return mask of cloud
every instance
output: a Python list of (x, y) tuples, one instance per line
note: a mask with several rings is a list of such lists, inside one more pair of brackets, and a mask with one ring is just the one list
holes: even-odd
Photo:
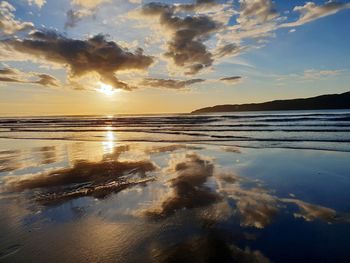
[(40, 79), (35, 82), (32, 83), (35, 83), (40, 84), (46, 86), (59, 86), (59, 81), (54, 77), (50, 75), (46, 74), (37, 74), (37, 75)]
[[(26, 84), (39, 84), (45, 86), (56, 86), (56, 87), (60, 85), (59, 81), (54, 77), (50, 75), (46, 74), (31, 72), (23, 72), (16, 69), (10, 68), (3, 68), (5, 69), (0, 69), (0, 82), (12, 82)], [(37, 80), (33, 80), (33, 78), (37, 78)]]
[(166, 79), (146, 78), (139, 84), (145, 86), (164, 88), (169, 89), (186, 89), (187, 87), (196, 83), (204, 82), (206, 80), (202, 79), (198, 79), (182, 80)]
[(65, 29), (72, 28), (76, 26), (78, 22), (82, 20), (84, 18), (92, 16), (94, 17), (96, 12), (102, 4), (109, 3), (112, 1), (110, 0), (72, 0), (70, 4), (74, 7), (66, 12), (66, 16)]
[(197, 73), (203, 69), (211, 66), (213, 62), (212, 54), (208, 51), (206, 45), (203, 43), (214, 33), (221, 29), (222, 25), (221, 23), (215, 21), (208, 16), (204, 15), (198, 15), (194, 16), (188, 15), (184, 17), (176, 14), (176, 7), (173, 5), (169, 5), (158, 3), (150, 3), (142, 6), (141, 14), (145, 17), (155, 17), (159, 19), (159, 22), (166, 34), (170, 35), (170, 39), (167, 43), (167, 50), (164, 56), (169, 59), (178, 67), (185, 68), (185, 74), (192, 75)]
[(344, 70), (320, 70), (310, 69), (304, 71), (303, 78), (307, 80), (316, 80), (329, 77), (336, 76), (344, 72)]
[(241, 8), (237, 22), (243, 27), (248, 28), (256, 26), (265, 23), (274, 19), (278, 16), (278, 14), (271, 0), (240, 0)]
[(280, 84), (287, 80), (298, 81), (304, 82), (307, 81), (316, 81), (323, 80), (343, 74), (346, 70), (342, 69), (325, 69), (321, 70), (317, 69), (307, 69), (300, 73), (296, 73), (285, 75), (276, 75), (277, 79), (275, 80)]
[(75, 10), (71, 9), (66, 12), (67, 19), (65, 23), (65, 28), (72, 28), (76, 26), (78, 22), (84, 18), (85, 17), (92, 15), (92, 11), (87, 9)]
[(112, 1), (110, 0), (73, 0), (70, 2), (74, 5), (82, 7), (88, 9), (93, 9), (100, 5), (104, 3), (108, 3)]
[(33, 4), (37, 6), (38, 8), (42, 8), (46, 3), (46, 0), (27, 0), (27, 1), (29, 5), (33, 5)]
[(142, 0), (129, 0), (130, 3), (135, 4), (141, 4), (142, 2)]
[(259, 44), (260, 39), (265, 39), (272, 36), (274, 31), (278, 28), (278, 23), (281, 18), (276, 10), (272, 1), (270, 0), (240, 0), (240, 9), (236, 21), (237, 23), (233, 25), (227, 27), (223, 34), (221, 38), (223, 42), (233, 42), (240, 43), (248, 39), (254, 40)]
[(78, 78), (82, 76), (94, 73), (98, 74), (101, 81), (111, 85), (117, 89), (131, 90), (136, 88), (119, 80), (114, 74), (119, 71), (140, 70), (146, 70), (154, 61), (153, 57), (149, 56), (143, 54), (143, 50), (139, 48), (133, 53), (121, 47), (113, 41), (108, 41), (104, 35), (97, 35), (84, 40), (71, 39), (61, 35), (54, 31), (35, 31), (30, 34), (28, 38), (23, 39), (13, 38), (1, 41), (5, 49), (12, 50), (28, 55), (27, 59), (31, 58), (33, 60), (37, 59), (58, 64), (68, 69), (70, 79)]
[(240, 76), (231, 76), (233, 77), (229, 77), (221, 78), (220, 81), (221, 81), (228, 84), (234, 85), (240, 83), (242, 81), (242, 77)]
[(3, 68), (5, 69), (0, 69), (0, 75), (14, 75), (18, 74), (18, 70), (17, 70), (10, 68)]
[(218, 47), (214, 53), (216, 57), (221, 58), (229, 56), (237, 55), (242, 52), (242, 48), (238, 45), (234, 43), (230, 43)]
[(334, 14), (342, 10), (350, 8), (350, 4), (348, 3), (343, 3), (335, 1), (329, 1), (322, 5), (318, 6), (313, 2), (308, 2), (303, 6), (298, 6), (294, 7), (293, 11), (300, 13), (300, 16), (298, 20), (294, 22), (285, 23), (280, 26), (281, 27), (293, 27), (300, 26), (320, 18)]
[(34, 27), (33, 23), (29, 22), (22, 22), (18, 20), (15, 19), (14, 13), (16, 10), (14, 6), (9, 3), (5, 1), (1, 1), (0, 6), (0, 35), (2, 34), (7, 35), (11, 35), (16, 33), (20, 31), (24, 31), (26, 30), (33, 29)]
[(190, 12), (207, 10), (210, 11), (214, 6), (218, 5), (218, 4), (217, 0), (196, 0), (195, 3), (191, 4), (178, 4), (175, 6), (177, 11), (182, 11), (186, 12), (190, 11)]

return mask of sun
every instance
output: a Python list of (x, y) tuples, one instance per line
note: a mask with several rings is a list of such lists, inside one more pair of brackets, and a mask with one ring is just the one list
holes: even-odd
[(99, 84), (100, 88), (96, 90), (108, 96), (112, 96), (117, 90), (115, 89), (110, 85), (100, 82)]

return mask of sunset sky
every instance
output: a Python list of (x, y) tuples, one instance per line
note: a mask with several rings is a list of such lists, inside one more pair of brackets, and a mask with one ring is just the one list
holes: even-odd
[(310, 2), (295, 0), (272, 1), (268, 0), (181, 0), (177, 1), (103, 0), (17, 0), (0, 2), (0, 115), (120, 114), (188, 112), (201, 107), (223, 104), (258, 102), (275, 99), (294, 98), (349, 91), (350, 75), (350, 1), (316, 1)]

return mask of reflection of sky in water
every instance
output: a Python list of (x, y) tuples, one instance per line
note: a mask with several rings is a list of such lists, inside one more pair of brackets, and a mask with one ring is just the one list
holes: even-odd
[(0, 216), (0, 262), (49, 262), (74, 262), (86, 260), (108, 262), (168, 262), (172, 260), (197, 262), (200, 258), (212, 262), (300, 262), (307, 260), (311, 262), (348, 262), (350, 256), (347, 249), (350, 239), (349, 209), (350, 191), (349, 163), (349, 153), (302, 150), (262, 149), (250, 149), (204, 145), (135, 143), (126, 145), (117, 142), (116, 135), (109, 127), (102, 142), (11, 141), (0, 154), (2, 162), (0, 204), (2, 212)]

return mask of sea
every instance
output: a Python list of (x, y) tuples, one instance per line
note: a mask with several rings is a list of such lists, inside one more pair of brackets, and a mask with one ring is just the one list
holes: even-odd
[(0, 117), (0, 262), (284, 262), (350, 262), (350, 110), (324, 110), (320, 111), (237, 112), (201, 114), (114, 115), (110, 116), (66, 116)]

